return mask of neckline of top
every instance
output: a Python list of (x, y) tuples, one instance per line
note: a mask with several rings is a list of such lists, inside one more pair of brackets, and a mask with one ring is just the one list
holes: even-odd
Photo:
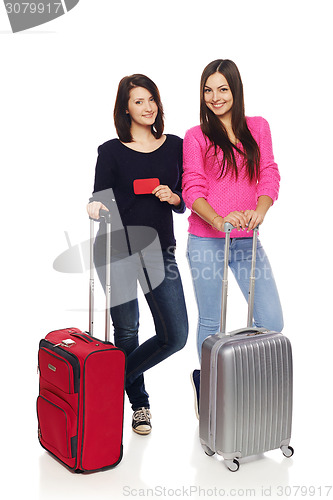
[(140, 151), (133, 149), (126, 145), (126, 143), (121, 142), (120, 139), (118, 139), (119, 143), (127, 149), (134, 152), (135, 153), (146, 154), (148, 155), (160, 150), (165, 144), (167, 142), (168, 136), (169, 135), (165, 134), (165, 139), (162, 144), (155, 149), (151, 151), (146, 152), (144, 151)]

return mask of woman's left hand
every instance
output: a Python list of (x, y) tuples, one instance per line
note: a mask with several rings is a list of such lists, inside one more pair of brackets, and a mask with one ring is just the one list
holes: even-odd
[(152, 192), (161, 202), (165, 202), (165, 201), (172, 205), (177, 205), (180, 203), (180, 199), (178, 195), (172, 192), (172, 190), (166, 185), (158, 185)]
[(247, 230), (248, 232), (252, 230), (263, 222), (266, 214), (273, 202), (272, 198), (266, 195), (262, 195), (258, 197), (258, 202), (255, 210), (245, 210), (243, 213), (245, 216), (247, 224)]
[(247, 224), (247, 232), (251, 231), (252, 230), (259, 225), (264, 221), (265, 214), (261, 213), (260, 211), (254, 210), (247, 210), (243, 212), (245, 216)]

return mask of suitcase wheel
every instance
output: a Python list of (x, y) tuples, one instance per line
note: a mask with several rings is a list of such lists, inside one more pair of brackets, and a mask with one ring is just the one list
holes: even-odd
[(234, 472), (238, 471), (240, 465), (238, 460), (236, 459), (232, 460), (225, 460), (226, 464), (227, 464), (227, 468), (232, 472)]
[(216, 453), (210, 449), (207, 445), (202, 444), (202, 447), (206, 455), (211, 456), (212, 456)]
[(294, 449), (290, 446), (282, 446), (281, 449), (284, 456), (288, 458), (292, 457), (294, 453)]

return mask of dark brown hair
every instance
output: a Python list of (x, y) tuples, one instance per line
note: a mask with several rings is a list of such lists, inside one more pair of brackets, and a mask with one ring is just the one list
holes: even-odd
[[(235, 150), (242, 155), (246, 163), (247, 173), (251, 181), (259, 179), (259, 172), (260, 152), (259, 147), (248, 128), (245, 117), (243, 86), (240, 74), (236, 65), (233, 61), (226, 59), (219, 59), (209, 63), (203, 71), (201, 79), (200, 102), (200, 118), (201, 128), (203, 132), (209, 139), (215, 149), (216, 156), (218, 146), (223, 152), (223, 162), (221, 166), (221, 177), (231, 169), (237, 178), (238, 172), (235, 156)], [(217, 72), (221, 73), (226, 79), (230, 88), (233, 97), (232, 116), (232, 126), (234, 135), (241, 143), (243, 147), (243, 151), (229, 140), (227, 132), (223, 124), (220, 120), (206, 105), (204, 95), (204, 91), (208, 77)]]
[(128, 103), (131, 89), (138, 87), (142, 87), (148, 90), (153, 97), (158, 108), (158, 112), (155, 122), (151, 127), (152, 134), (158, 139), (162, 136), (164, 128), (164, 114), (159, 92), (158, 88), (153, 81), (146, 76), (141, 74), (132, 74), (134, 75), (123, 77), (119, 84), (114, 109), (114, 121), (117, 133), (120, 140), (125, 143), (134, 141), (130, 132), (131, 122), (130, 114), (126, 113), (128, 107)]

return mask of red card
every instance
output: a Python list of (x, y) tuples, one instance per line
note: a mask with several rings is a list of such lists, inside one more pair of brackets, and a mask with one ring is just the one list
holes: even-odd
[(151, 194), (154, 189), (161, 184), (158, 178), (148, 178), (146, 179), (137, 179), (133, 181), (133, 185), (134, 193), (138, 195), (143, 194)]

